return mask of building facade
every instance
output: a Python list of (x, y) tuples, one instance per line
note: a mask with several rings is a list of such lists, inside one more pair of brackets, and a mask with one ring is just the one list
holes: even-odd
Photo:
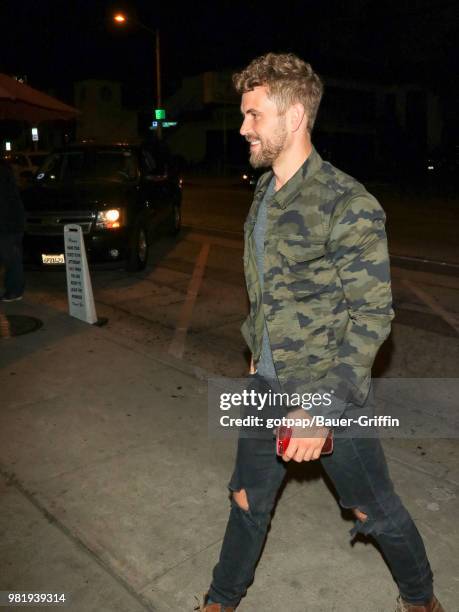
[(93, 79), (76, 82), (74, 88), (75, 104), (81, 113), (76, 125), (76, 141), (88, 140), (100, 143), (121, 142), (127, 142), (134, 143), (139, 141), (138, 126), (138, 111), (129, 110), (123, 107), (121, 84), (117, 82)]

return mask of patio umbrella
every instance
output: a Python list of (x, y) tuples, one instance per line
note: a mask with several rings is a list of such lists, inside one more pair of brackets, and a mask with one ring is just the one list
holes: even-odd
[(0, 120), (17, 120), (26, 121), (32, 124), (37, 124), (44, 121), (55, 120), (71, 120), (81, 113), (76, 109), (63, 103), (56, 99), (48, 95), (18, 81), (4, 74), (0, 74)]

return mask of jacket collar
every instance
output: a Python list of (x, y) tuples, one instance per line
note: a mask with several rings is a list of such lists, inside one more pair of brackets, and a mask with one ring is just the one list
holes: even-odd
[[(313, 146), (309, 156), (293, 176), (285, 183), (281, 189), (274, 194), (273, 200), (280, 208), (285, 209), (296, 197), (301, 188), (315, 176), (322, 166), (323, 160)], [(262, 175), (259, 180), (255, 190), (253, 202), (247, 217), (246, 224), (246, 228), (251, 232), (256, 222), (259, 206), (266, 192), (274, 173), (270, 170)]]
[(309, 156), (297, 171), (274, 195), (274, 201), (280, 208), (285, 209), (296, 197), (301, 188), (312, 179), (321, 168), (323, 161), (322, 159), (313, 146), (313, 148)]

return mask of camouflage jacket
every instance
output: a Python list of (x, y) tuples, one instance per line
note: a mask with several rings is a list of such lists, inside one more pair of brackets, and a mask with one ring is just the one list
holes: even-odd
[[(367, 397), (371, 378), (371, 368), (379, 347), (390, 332), (390, 322), (393, 317), (389, 261), (385, 228), (385, 214), (375, 198), (356, 180), (323, 161), (314, 148), (307, 161), (268, 203), (264, 261), (264, 289), (262, 293), (257, 270), (253, 232), (260, 203), (273, 175), (272, 171), (263, 174), (257, 184), (253, 202), (244, 226), (244, 269), (251, 310), (241, 330), (256, 362), (260, 357), (264, 324), (266, 320), (275, 368), (282, 390), (289, 392), (332, 391), (347, 401), (362, 404)], [(329, 415), (334, 409), (315, 412)]]

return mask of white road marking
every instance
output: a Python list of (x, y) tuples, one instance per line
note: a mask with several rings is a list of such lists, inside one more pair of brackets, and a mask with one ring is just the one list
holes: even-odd
[(243, 240), (239, 240), (229, 239), (224, 237), (214, 236), (207, 234), (192, 232), (185, 237), (185, 241), (204, 243), (202, 242), (207, 242), (212, 245), (219, 246), (232, 249), (243, 250), (244, 247)]
[(181, 309), (173, 340), (169, 346), (168, 353), (178, 358), (182, 358), (184, 353), (186, 337), (190, 324), (193, 310), (196, 299), (198, 295), (205, 269), (211, 245), (208, 243), (204, 243), (201, 248), (198, 258), (196, 262), (190, 282), (188, 286), (186, 298)]
[(410, 290), (414, 294), (436, 314), (446, 322), (459, 334), (459, 323), (456, 317), (447, 311), (430, 295), (415, 285), (410, 280), (403, 279), (402, 283), (406, 285)]
[(442, 266), (455, 268), (459, 268), (459, 264), (452, 262), (447, 262), (422, 258), (411, 256), (407, 256), (392, 254), (390, 254), (391, 259), (396, 259), (410, 261), (418, 263), (424, 263)]

